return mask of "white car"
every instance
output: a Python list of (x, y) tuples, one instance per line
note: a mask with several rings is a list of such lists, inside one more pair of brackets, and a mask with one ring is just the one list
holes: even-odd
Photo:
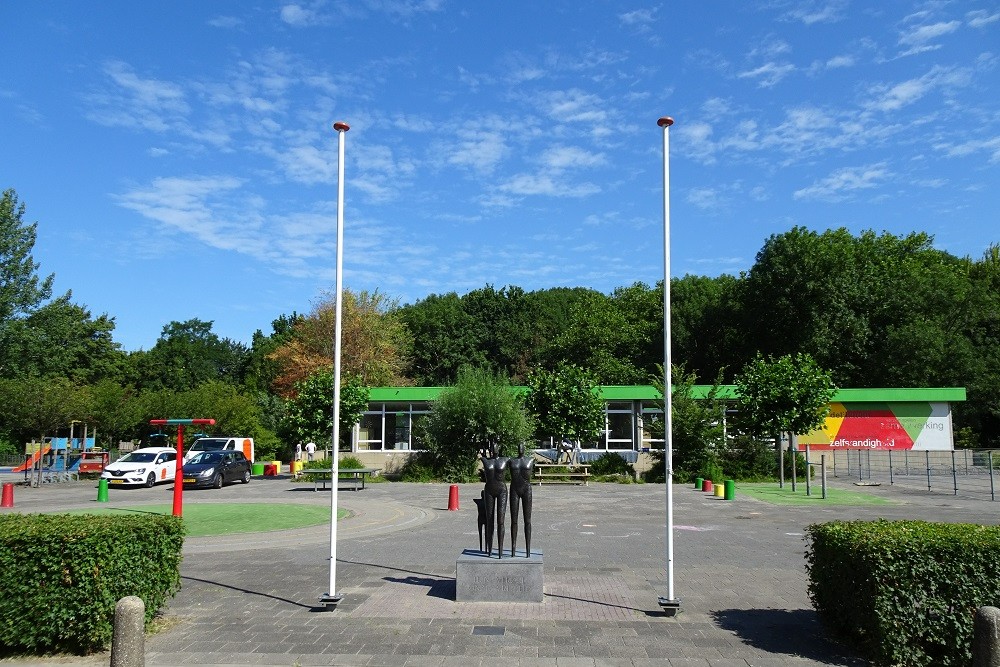
[(150, 447), (138, 449), (122, 457), (105, 468), (100, 478), (108, 480), (109, 486), (130, 485), (144, 485), (149, 488), (160, 482), (171, 481), (175, 478), (177, 463), (176, 449), (169, 447)]

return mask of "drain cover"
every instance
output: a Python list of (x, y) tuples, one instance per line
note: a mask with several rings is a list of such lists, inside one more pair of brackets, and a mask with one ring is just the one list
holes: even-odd
[(503, 636), (505, 632), (505, 628), (501, 626), (474, 626), (471, 634), (477, 635)]

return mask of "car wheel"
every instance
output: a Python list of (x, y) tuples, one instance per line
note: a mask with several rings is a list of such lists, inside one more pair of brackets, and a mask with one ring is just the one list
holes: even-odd
[(249, 483), (251, 479), (251, 472), (249, 469), (245, 470), (241, 479), (241, 483), (245, 484)]
[(217, 473), (213, 480), (212, 486), (216, 489), (221, 489), (223, 485), (223, 479), (221, 473)]
[(156, 476), (154, 472), (150, 472), (146, 479), (145, 486), (147, 488), (152, 488), (155, 484), (156, 480)]

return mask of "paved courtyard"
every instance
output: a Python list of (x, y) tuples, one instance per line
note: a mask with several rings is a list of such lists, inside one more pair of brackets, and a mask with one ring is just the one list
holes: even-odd
[[(185, 542), (181, 590), (165, 610), (164, 629), (146, 639), (147, 665), (298, 665), (588, 667), (707, 667), (863, 665), (851, 652), (826, 637), (807, 599), (803, 535), (809, 523), (838, 519), (886, 517), (997, 523), (996, 503), (878, 487), (851, 489), (891, 497), (896, 504), (876, 506), (775, 506), (740, 495), (731, 503), (685, 486), (675, 486), (675, 593), (683, 601), (680, 615), (663, 617), (656, 598), (666, 594), (665, 547), (665, 488), (661, 485), (535, 486), (532, 549), (544, 552), (545, 599), (542, 603), (454, 602), (456, 560), (464, 548), (478, 548), (475, 503), (482, 485), (461, 485), (459, 511), (447, 511), (449, 485), (384, 483), (359, 491), (340, 490), (340, 505), (352, 514), (338, 524), (337, 590), (345, 599), (335, 611), (322, 611), (317, 598), (329, 589), (329, 526), (288, 530), (272, 525), (267, 532), (235, 536), (190, 538)], [(266, 478), (216, 491), (185, 493), (185, 502), (258, 502), (330, 504), (330, 494), (283, 478)], [(18, 487), (14, 511), (44, 511), (97, 506), (93, 482), (30, 489)], [(170, 487), (112, 491), (110, 505), (125, 506), (170, 502)], [(35, 662), (29, 664), (108, 664), (107, 655)]]

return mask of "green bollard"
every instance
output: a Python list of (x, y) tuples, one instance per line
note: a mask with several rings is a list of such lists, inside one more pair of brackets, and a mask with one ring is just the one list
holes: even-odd
[(97, 502), (108, 502), (108, 481), (103, 478), (99, 480)]
[(735, 496), (735, 481), (730, 479), (724, 481), (724, 500), (734, 500)]
[(703, 478), (699, 477), (695, 479), (694, 488), (697, 490), (702, 490), (703, 484)]

